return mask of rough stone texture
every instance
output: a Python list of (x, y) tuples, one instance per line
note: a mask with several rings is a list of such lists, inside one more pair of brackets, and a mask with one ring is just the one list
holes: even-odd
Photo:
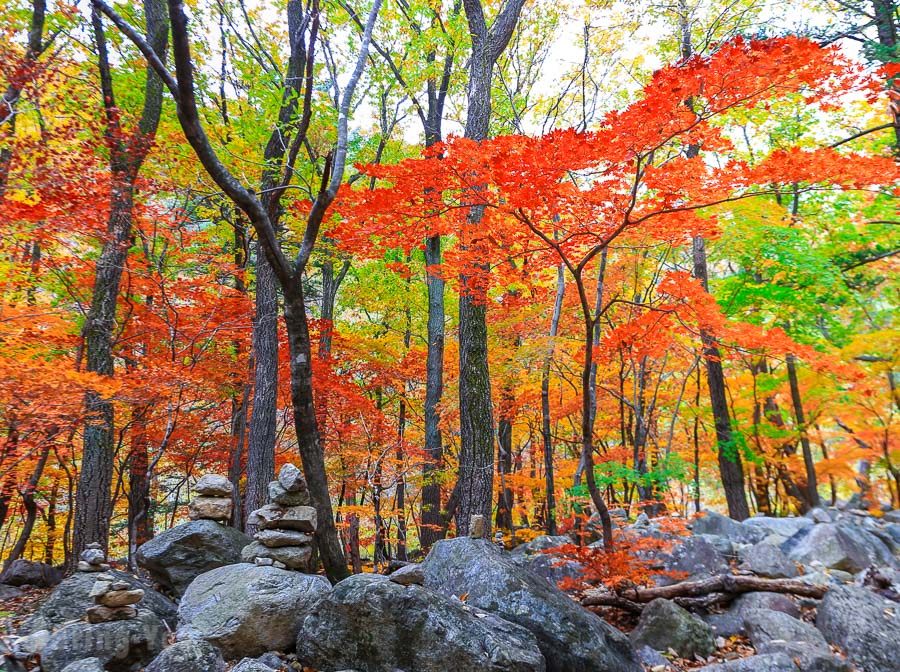
[(185, 593), (179, 606), (180, 625), (177, 632), (177, 639), (204, 639), (219, 647), (227, 659), (259, 655), (268, 651), (289, 650), (293, 648), (297, 631), (308, 609), (316, 599), (330, 590), (329, 582), (323, 577), (249, 564), (238, 564), (218, 568), (197, 577)]
[(424, 572), (420, 564), (416, 563), (412, 563), (400, 568), (389, 575), (389, 580), (404, 586), (409, 585), (424, 585), (425, 577)]
[[(76, 573), (66, 579), (53, 591), (49, 597), (27, 621), (19, 629), (19, 634), (27, 634), (42, 629), (53, 630), (68, 621), (84, 618), (86, 609), (95, 605), (90, 595), (98, 574), (88, 573)], [(141, 609), (151, 611), (174, 630), (177, 620), (177, 608), (175, 604), (158, 592), (148, 587), (133, 575), (116, 570), (108, 570), (108, 574), (120, 581), (128, 583), (131, 587), (145, 590), (144, 598), (141, 603)]]
[(637, 653), (642, 664), (647, 668), (652, 669), (656, 667), (663, 666), (659, 669), (665, 669), (666, 666), (669, 666), (669, 661), (656, 650), (649, 646), (643, 646), (638, 649)]
[(651, 602), (643, 609), (638, 625), (631, 634), (631, 640), (635, 647), (649, 646), (659, 651), (674, 650), (680, 657), (691, 658), (698, 654), (704, 656), (711, 654), (715, 649), (715, 640), (711, 627), (670, 600), (656, 599)]
[(707, 534), (713, 534), (727, 538), (733, 542), (742, 543), (755, 543), (762, 540), (767, 535), (765, 531), (751, 527), (712, 511), (704, 511), (702, 516), (692, 522), (691, 528), (694, 535)]
[(231, 672), (274, 672), (278, 668), (273, 668), (253, 658), (243, 658), (237, 665), (233, 667)]
[(742, 522), (743, 525), (756, 529), (760, 529), (764, 531), (766, 535), (774, 534), (789, 538), (801, 530), (812, 525), (813, 521), (811, 519), (802, 517), (782, 517), (754, 516)]
[(192, 499), (189, 505), (189, 515), (192, 520), (203, 520), (226, 521), (231, 518), (233, 506), (233, 502), (231, 499), (215, 497), (197, 496)]
[(547, 663), (548, 672), (567, 672), (571, 670), (582, 672), (640, 672), (641, 666), (626, 636), (533, 573), (518, 566), (486, 540), (458, 538), (436, 542), (422, 566), (427, 587), (451, 597), (468, 593), (467, 604), (523, 626), (534, 634)]
[(715, 664), (702, 667), (696, 672), (798, 672), (799, 668), (790, 657), (782, 653), (757, 655), (746, 658), (739, 659), (720, 664)]
[(8, 566), (0, 575), (0, 584), (17, 587), (27, 585), (45, 588), (52, 587), (62, 582), (63, 574), (59, 569), (43, 563), (21, 559), (17, 559)]
[(104, 668), (100, 659), (93, 657), (74, 662), (66, 666), (61, 672), (105, 672)]
[(278, 481), (271, 481), (268, 486), (268, 495), (270, 502), (284, 506), (306, 506), (310, 505), (311, 499), (308, 491), (304, 489), (296, 492), (289, 491)]
[(272, 548), (310, 544), (312, 543), (313, 539), (312, 535), (290, 530), (261, 530), (254, 535), (255, 539), (265, 546)]
[(850, 661), (866, 672), (896, 672), (898, 668), (898, 657), (897, 644), (900, 640), (900, 609), (897, 604), (863, 588), (852, 586), (840, 586), (831, 589), (824, 597), (818, 609), (816, 625), (829, 643), (838, 645), (845, 651)]
[(88, 608), (86, 612), (88, 622), (94, 624), (131, 619), (137, 617), (137, 609), (131, 606), (115, 607), (109, 607), (101, 605), (95, 605)]
[(897, 563), (890, 550), (881, 540), (858, 526), (847, 524), (834, 524), (824, 523), (805, 528), (789, 539), (782, 547), (788, 558), (808, 565), (818, 561), (827, 568), (841, 570), (853, 573), (865, 569), (871, 565), (896, 567)]
[(770, 642), (757, 647), (757, 652), (761, 654), (784, 654), (791, 658), (799, 667), (802, 672), (853, 672), (853, 666), (846, 660), (833, 654), (829, 650), (803, 643), (783, 642)]
[(166, 640), (166, 630), (159, 618), (151, 612), (142, 609), (135, 619), (96, 624), (77, 622), (66, 625), (54, 633), (42, 652), (42, 669), (46, 672), (61, 672), (68, 664), (88, 658), (96, 658), (111, 672), (137, 670), (154, 658), (162, 649)]
[(525, 554), (528, 555), (536, 554), (548, 549), (553, 548), (572, 543), (572, 539), (568, 536), (560, 535), (553, 536), (549, 535), (540, 535), (526, 543), (520, 544), (510, 551), (511, 555)]
[(200, 640), (187, 640), (177, 642), (167, 648), (147, 666), (145, 672), (225, 672), (225, 663), (219, 650), (210, 643)]
[[(728, 571), (729, 567), (727, 562), (721, 553), (706, 539), (699, 537), (686, 537), (682, 543), (676, 543), (668, 557), (664, 561), (664, 566), (666, 570), (686, 573), (688, 578), (696, 579), (720, 574)], [(675, 579), (666, 578), (662, 583), (674, 583)]]
[(728, 637), (746, 634), (746, 629), (743, 614), (747, 611), (754, 609), (768, 610), (781, 612), (795, 618), (800, 618), (800, 611), (796, 604), (789, 598), (782, 594), (763, 592), (752, 592), (741, 595), (725, 613), (712, 614), (701, 617), (712, 629), (716, 636)]
[(299, 468), (292, 464), (286, 463), (279, 471), (277, 479), (280, 484), (289, 492), (299, 492), (307, 489), (307, 485), (304, 477)]
[(749, 609), (743, 613), (745, 623), (749, 637), (754, 647), (758, 649), (762, 645), (775, 641), (794, 642), (803, 642), (827, 650), (827, 643), (821, 633), (813, 626), (783, 613), (769, 610)]
[(528, 569), (549, 582), (556, 587), (561, 580), (568, 578), (575, 579), (582, 575), (583, 565), (570, 561), (563, 561), (560, 557), (543, 552), (546, 550), (573, 543), (570, 537), (559, 535), (553, 536), (541, 535), (524, 544), (520, 544), (512, 550), (509, 557), (516, 563)]
[(17, 587), (11, 586), (4, 584), (0, 584), (0, 602), (17, 598), (24, 595), (24, 591)]
[(799, 575), (797, 567), (790, 561), (778, 547), (763, 543), (761, 543), (750, 547), (742, 553), (743, 567), (759, 576), (773, 578), (793, 578)]
[(202, 496), (224, 498), (231, 498), (233, 494), (233, 485), (226, 476), (214, 474), (204, 474), (197, 482), (193, 488), (194, 492)]
[(142, 589), (126, 590), (112, 590), (103, 594), (98, 597), (100, 604), (107, 607), (121, 607), (136, 604), (142, 600), (145, 592)]
[(137, 550), (136, 559), (139, 566), (149, 573), (155, 582), (180, 597), (192, 581), (200, 574), (222, 566), (241, 562), (241, 549), (252, 541), (248, 536), (233, 528), (224, 526), (210, 520), (201, 520), (182, 524), (160, 533)]
[(723, 557), (730, 558), (736, 556), (735, 544), (731, 540), (721, 536), (709, 534), (695, 534), (693, 538), (702, 539), (711, 544)]
[(407, 672), (544, 672), (544, 659), (532, 634), (526, 629), (419, 586), (402, 586), (379, 576), (359, 574), (339, 583), (308, 612), (297, 636), (297, 658), (305, 665), (324, 670), (335, 670), (356, 667), (372, 672), (393, 672), (398, 669)]
[(241, 557), (244, 562), (253, 562), (254, 558), (268, 558), (282, 563), (289, 568), (304, 571), (308, 569), (310, 560), (312, 556), (312, 550), (310, 546), (287, 546), (270, 548), (255, 541), (242, 549)]
[(32, 634), (18, 639), (12, 644), (12, 651), (13, 657), (17, 660), (29, 660), (40, 653), (49, 641), (51, 634), (48, 630), (40, 630)]
[(251, 513), (248, 519), (248, 524), (258, 525), (263, 529), (279, 529), (294, 530), (302, 532), (315, 532), (317, 524), (316, 510), (312, 507), (307, 506), (285, 507), (269, 504)]

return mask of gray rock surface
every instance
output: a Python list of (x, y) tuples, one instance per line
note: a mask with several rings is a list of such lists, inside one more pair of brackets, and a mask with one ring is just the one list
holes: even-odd
[(253, 540), (234, 528), (228, 527), (211, 520), (198, 520), (182, 524), (160, 533), (138, 549), (136, 557), (138, 565), (150, 574), (157, 583), (178, 596), (183, 595), (188, 586), (198, 575), (218, 567), (241, 562), (241, 550)]
[(424, 585), (425, 576), (420, 563), (411, 563), (396, 570), (389, 575), (389, 580), (404, 586), (409, 585)]
[(853, 672), (852, 665), (846, 660), (836, 655), (832, 654), (829, 650), (803, 643), (783, 642), (776, 642), (772, 641), (757, 647), (757, 653), (762, 654), (784, 654), (791, 658), (799, 667), (802, 672)]
[(44, 672), (60, 672), (71, 663), (89, 658), (98, 658), (107, 670), (121, 671), (138, 670), (160, 653), (166, 641), (166, 630), (159, 618), (150, 611), (140, 610), (136, 619), (96, 624), (81, 622), (70, 623), (56, 631), (42, 651), (41, 664)]
[[(716, 575), (728, 571), (729, 566), (726, 560), (713, 544), (701, 537), (692, 536), (684, 539), (682, 543), (675, 543), (669, 555), (664, 561), (665, 570), (685, 573), (687, 577), (696, 579)], [(674, 582), (673, 579), (666, 582)]]
[(224, 672), (225, 664), (220, 651), (214, 645), (202, 640), (183, 640), (175, 643), (168, 647), (146, 667), (145, 672)]
[(698, 672), (802, 672), (789, 656), (783, 653), (757, 655), (746, 658), (739, 659), (720, 664), (713, 664), (699, 668)]
[(661, 599), (656, 599), (649, 603), (642, 611), (638, 625), (631, 634), (631, 641), (637, 649), (647, 645), (658, 651), (674, 650), (681, 657), (692, 658), (696, 655), (709, 656), (715, 649), (715, 639), (710, 626), (672, 601)]
[(274, 568), (245, 564), (238, 564), (218, 568), (197, 577), (184, 594), (178, 609), (180, 623), (177, 633), (177, 639), (201, 639), (211, 642), (221, 649), (226, 659), (256, 656), (268, 651), (284, 651), (293, 649), (297, 631), (309, 607), (321, 596), (331, 590), (328, 581), (323, 577)]
[(818, 608), (816, 625), (829, 643), (839, 646), (845, 651), (850, 661), (866, 672), (896, 672), (900, 667), (897, 645), (900, 640), (900, 605), (864, 588), (853, 586), (838, 586), (828, 591)]
[(312, 549), (310, 545), (300, 546), (294, 546), (268, 547), (257, 541), (253, 541), (242, 549), (241, 556), (243, 562), (253, 562), (254, 558), (266, 558), (283, 563), (289, 568), (303, 571), (307, 571), (312, 555)]
[(826, 523), (804, 528), (781, 546), (789, 559), (808, 565), (818, 561), (827, 568), (841, 570), (853, 573), (863, 570), (871, 565), (886, 566), (896, 566), (896, 560), (888, 547), (880, 539), (858, 526), (846, 523), (831, 524)]
[(250, 658), (243, 658), (238, 664), (233, 667), (231, 672), (275, 672), (276, 668), (273, 668), (263, 663), (256, 659)]
[(712, 511), (704, 511), (702, 516), (692, 521), (691, 528), (694, 535), (707, 534), (713, 534), (727, 538), (733, 542), (742, 543), (755, 543), (762, 540), (768, 534), (764, 530), (745, 525), (737, 521)]
[(0, 575), (0, 583), (16, 587), (28, 585), (44, 588), (52, 587), (60, 583), (64, 576), (59, 569), (43, 563), (21, 559), (17, 559), (8, 566)]
[(467, 604), (482, 609), (526, 628), (533, 633), (546, 660), (548, 672), (578, 671), (583, 672), (640, 672), (641, 667), (636, 654), (625, 635), (582, 607), (546, 581), (517, 565), (486, 540), (458, 538), (437, 542), (422, 565), (425, 575), (425, 586), (450, 597), (468, 594)]
[(728, 637), (747, 634), (744, 619), (744, 612), (755, 609), (778, 611), (796, 618), (800, 618), (800, 611), (796, 604), (786, 596), (781, 594), (764, 592), (752, 592), (741, 595), (725, 612), (706, 615), (701, 618), (712, 628), (716, 636)]
[(532, 634), (526, 629), (419, 586), (402, 586), (381, 576), (360, 574), (341, 581), (311, 609), (303, 621), (297, 637), (297, 655), (302, 664), (321, 670), (364, 669), (368, 672), (483, 672), (542, 672), (545, 668), (544, 659)]
[[(27, 634), (43, 629), (53, 630), (69, 621), (84, 618), (86, 608), (94, 606), (94, 601), (90, 593), (96, 581), (96, 574), (76, 572), (57, 586), (31, 617), (27, 619), (19, 629), (19, 634)], [(105, 572), (119, 581), (128, 583), (133, 589), (144, 589), (144, 596), (139, 605), (141, 610), (149, 610), (174, 630), (177, 620), (177, 607), (173, 602), (132, 575), (118, 570), (109, 570)]]
[(4, 584), (0, 584), (0, 601), (15, 599), (24, 595), (24, 591), (20, 588)]
[(822, 649), (827, 649), (827, 644), (824, 637), (814, 626), (780, 612), (770, 610), (750, 609), (743, 613), (746, 628), (750, 639), (754, 647), (758, 649), (763, 645), (776, 641), (799, 643), (806, 643)]
[(193, 487), (193, 491), (199, 495), (211, 497), (228, 498), (232, 497), (234, 487), (227, 477), (215, 474), (204, 474)]
[(778, 547), (763, 542), (749, 547), (741, 555), (744, 568), (752, 572), (758, 576), (772, 578), (793, 578), (798, 576), (799, 572), (794, 563), (790, 561)]
[(742, 524), (751, 528), (763, 530), (767, 535), (774, 534), (789, 538), (801, 530), (812, 525), (813, 521), (811, 519), (803, 517), (784, 517), (754, 516), (743, 521)]
[(98, 658), (92, 657), (71, 663), (64, 668), (61, 672), (105, 672), (102, 662)]

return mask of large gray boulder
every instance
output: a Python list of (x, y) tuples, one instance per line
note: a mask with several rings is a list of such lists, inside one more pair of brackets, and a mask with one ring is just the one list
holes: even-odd
[(800, 517), (783, 517), (755, 516), (742, 521), (742, 524), (751, 528), (762, 530), (766, 536), (773, 534), (789, 538), (801, 530), (814, 524), (810, 518)]
[(98, 658), (92, 657), (71, 663), (64, 668), (63, 668), (62, 672), (105, 672), (102, 662)]
[(896, 560), (888, 547), (880, 539), (858, 526), (850, 524), (830, 524), (826, 523), (808, 527), (801, 530), (781, 546), (789, 559), (809, 565), (815, 562), (820, 563), (826, 568), (846, 571), (852, 573), (861, 571), (872, 565), (896, 567)]
[(719, 664), (708, 665), (701, 668), (696, 672), (804, 672), (794, 662), (792, 658), (783, 653), (757, 655), (746, 658), (738, 659)]
[(548, 672), (640, 672), (641, 667), (634, 650), (625, 635), (582, 607), (565, 594), (532, 572), (517, 565), (486, 540), (464, 537), (436, 542), (422, 565), (426, 587), (451, 597), (468, 594), (467, 604), (494, 614), (528, 629), (537, 639), (538, 645), (546, 660)]
[[(88, 607), (94, 606), (94, 600), (89, 594), (96, 580), (96, 574), (77, 572), (66, 579), (55, 588), (49, 597), (19, 629), (21, 635), (29, 634), (43, 629), (54, 630), (69, 621), (83, 618)], [(177, 622), (177, 607), (173, 602), (129, 573), (111, 569), (106, 572), (117, 580), (126, 582), (134, 589), (144, 589), (144, 597), (137, 606), (152, 612), (170, 628), (174, 629)]]
[(562, 558), (546, 551), (572, 542), (571, 538), (564, 536), (541, 535), (528, 542), (515, 547), (510, 553), (509, 557), (516, 563), (528, 569), (556, 586), (564, 579), (577, 579), (583, 576), (584, 565), (573, 561), (566, 561)]
[(41, 664), (44, 672), (60, 672), (72, 663), (90, 658), (97, 658), (108, 671), (125, 672), (140, 669), (160, 653), (166, 641), (166, 629), (158, 617), (151, 612), (141, 609), (135, 619), (93, 624), (81, 621), (68, 624), (54, 633), (41, 653)]
[(766, 644), (777, 641), (800, 643), (805, 643), (823, 649), (827, 649), (827, 644), (824, 637), (814, 626), (781, 612), (758, 609), (752, 609), (743, 613), (746, 628), (752, 644), (757, 649)]
[(302, 664), (327, 672), (353, 668), (373, 672), (544, 672), (545, 662), (534, 637), (528, 630), (417, 585), (402, 586), (382, 576), (359, 574), (340, 582), (313, 607), (304, 619), (297, 636), (297, 657)]
[(28, 585), (44, 588), (52, 587), (60, 583), (63, 578), (63, 572), (57, 568), (47, 564), (23, 559), (16, 559), (0, 574), (0, 584), (18, 587)]
[(818, 609), (816, 625), (829, 643), (839, 646), (845, 651), (849, 659), (864, 672), (895, 672), (900, 668), (897, 647), (900, 637), (900, 611), (897, 604), (866, 589), (854, 586), (839, 586), (831, 589), (824, 597)]
[(751, 592), (741, 595), (725, 612), (711, 614), (701, 617), (710, 626), (716, 636), (728, 637), (746, 634), (746, 628), (744, 614), (751, 610), (758, 609), (775, 611), (784, 613), (794, 618), (800, 618), (801, 613), (797, 605), (785, 595), (776, 593), (764, 592)]
[(220, 567), (200, 575), (190, 585), (181, 600), (178, 611), (179, 617), (178, 640), (199, 639), (208, 641), (220, 648), (226, 659), (242, 658), (246, 656), (257, 656), (268, 651), (285, 651), (293, 649), (297, 631), (310, 606), (321, 596), (330, 591), (330, 585), (324, 577), (251, 564), (239, 564)]
[(138, 548), (136, 555), (137, 563), (160, 585), (180, 597), (195, 578), (201, 574), (221, 566), (240, 563), (242, 548), (253, 540), (238, 530), (210, 520), (197, 520), (182, 524), (162, 532)]
[(656, 599), (649, 603), (642, 611), (638, 625), (631, 634), (631, 640), (635, 647), (639, 649), (644, 646), (649, 646), (658, 651), (674, 650), (681, 658), (692, 658), (696, 655), (709, 656), (716, 648), (714, 635), (709, 625), (670, 600)]
[(167, 648), (147, 666), (145, 672), (224, 672), (225, 664), (220, 651), (211, 643), (201, 640), (185, 640), (173, 644)]
[(738, 543), (757, 543), (767, 536), (767, 532), (763, 529), (745, 525), (735, 520), (712, 511), (702, 511), (703, 515), (693, 520), (691, 524), (691, 528), (694, 535), (711, 534), (724, 537)]
[[(664, 568), (669, 571), (682, 573), (693, 579), (703, 578), (727, 572), (730, 567), (724, 557), (711, 542), (702, 537), (693, 536), (685, 538), (680, 544), (676, 542), (668, 556), (664, 561)], [(659, 583), (671, 583), (675, 580), (665, 576)]]
[(766, 543), (761, 543), (749, 547), (741, 553), (744, 568), (752, 572), (758, 576), (772, 578), (795, 578), (800, 574), (795, 564), (788, 560), (780, 548)]
[(802, 642), (772, 641), (756, 647), (759, 654), (783, 654), (791, 658), (798, 666), (802, 672), (853, 672), (853, 666), (845, 659), (833, 654), (829, 650)]

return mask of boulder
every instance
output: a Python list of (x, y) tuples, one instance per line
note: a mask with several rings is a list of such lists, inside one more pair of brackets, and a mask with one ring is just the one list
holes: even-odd
[(64, 668), (63, 668), (62, 672), (106, 672), (100, 659), (92, 657), (71, 663)]
[(60, 583), (64, 577), (62, 571), (48, 564), (21, 559), (16, 559), (0, 575), (0, 584), (17, 587), (28, 585), (43, 588), (53, 587)]
[(272, 548), (312, 544), (313, 539), (312, 535), (290, 530), (261, 530), (253, 535), (255, 539), (265, 546)]
[(704, 511), (701, 516), (693, 520), (691, 528), (694, 535), (707, 534), (719, 535), (737, 543), (756, 543), (762, 540), (767, 534), (764, 530), (745, 525), (737, 521), (712, 511)]
[(15, 640), (12, 646), (12, 657), (17, 660), (28, 661), (33, 659), (38, 656), (49, 641), (51, 634), (48, 630), (40, 630), (31, 634)]
[(228, 498), (197, 496), (190, 501), (189, 508), (189, 515), (192, 520), (202, 520), (227, 521), (232, 517), (233, 501)]
[(18, 598), (25, 594), (23, 590), (17, 587), (11, 586), (4, 584), (0, 584), (0, 602)]
[(315, 532), (317, 525), (316, 509), (309, 506), (283, 507), (276, 505), (269, 504), (251, 513), (247, 522), (252, 525), (257, 525), (263, 529), (277, 529), (294, 530), (302, 532)]
[[(87, 609), (96, 605), (90, 594), (96, 581), (96, 573), (75, 573), (56, 587), (48, 598), (19, 629), (19, 634), (28, 634), (43, 629), (53, 630), (66, 622), (83, 618)], [(144, 596), (140, 604), (141, 609), (151, 611), (169, 627), (174, 628), (177, 621), (177, 606), (160, 593), (151, 588), (132, 575), (118, 570), (107, 570), (108, 574), (136, 589), (144, 589)]]
[(544, 580), (513, 562), (488, 541), (462, 537), (439, 541), (432, 548), (422, 566), (425, 576), (425, 586), (450, 597), (468, 594), (467, 604), (489, 612), (526, 628), (537, 638), (538, 645), (546, 660), (548, 672), (575, 670), (582, 672), (640, 672), (641, 666), (627, 637)]
[(182, 524), (160, 533), (138, 549), (136, 556), (137, 564), (151, 575), (154, 581), (176, 595), (181, 596), (190, 584), (198, 575), (221, 566), (240, 563), (242, 549), (252, 541), (248, 536), (233, 528), (221, 525), (211, 520), (199, 520)]
[(853, 667), (849, 662), (825, 649), (805, 643), (783, 642), (772, 641), (757, 647), (757, 652), (761, 654), (783, 654), (791, 658), (799, 667), (802, 672), (853, 672)]
[(234, 487), (230, 480), (224, 476), (215, 474), (204, 474), (193, 487), (193, 491), (199, 495), (208, 497), (225, 498), (232, 498)]
[(571, 537), (561, 535), (539, 535), (528, 542), (518, 545), (509, 552), (513, 555), (525, 554), (526, 555), (534, 555), (542, 552), (547, 549), (554, 548), (567, 544), (573, 544)]
[(256, 659), (250, 658), (245, 658), (232, 668), (231, 672), (276, 672), (277, 668), (273, 668), (263, 663)]
[(561, 581), (568, 578), (576, 579), (582, 576), (584, 567), (580, 563), (564, 560), (558, 556), (543, 552), (566, 544), (573, 544), (570, 537), (559, 535), (540, 535), (529, 541), (514, 548), (510, 553), (510, 557), (513, 561), (540, 576), (555, 586)]
[(738, 659), (719, 664), (708, 665), (698, 669), (696, 672), (802, 672), (788, 655), (781, 653), (757, 655), (751, 657)]
[(269, 501), (275, 504), (286, 506), (306, 506), (310, 505), (311, 499), (308, 490), (305, 489), (294, 492), (289, 491), (278, 481), (271, 481), (268, 486), (268, 493)]
[(896, 566), (896, 561), (888, 547), (878, 538), (858, 526), (845, 523), (826, 523), (808, 527), (801, 530), (781, 546), (789, 559), (808, 565), (819, 561), (824, 567), (854, 573), (865, 569), (871, 565), (886, 566)]
[(834, 516), (828, 509), (821, 507), (814, 507), (804, 515), (815, 523), (829, 523), (834, 522)]
[(310, 545), (300, 546), (287, 546), (270, 548), (255, 541), (242, 549), (241, 557), (244, 562), (252, 562), (256, 558), (268, 558), (274, 561), (280, 562), (290, 569), (305, 571), (308, 569), (310, 560), (312, 556), (312, 549)]
[(681, 658), (692, 658), (696, 655), (706, 656), (711, 654), (716, 648), (714, 635), (710, 626), (672, 601), (656, 598), (643, 609), (638, 625), (631, 634), (631, 640), (635, 647), (649, 646), (658, 651), (674, 650)]
[(761, 543), (750, 547), (741, 553), (743, 563), (742, 567), (759, 576), (771, 578), (793, 578), (799, 575), (797, 568), (784, 554), (778, 547), (765, 543)]
[(767, 536), (773, 534), (789, 538), (801, 530), (814, 524), (810, 518), (798, 517), (784, 517), (754, 516), (743, 521), (742, 524), (746, 526), (764, 531)]
[(711, 614), (701, 617), (711, 628), (716, 636), (727, 637), (746, 634), (744, 613), (753, 609), (758, 609), (782, 612), (796, 618), (800, 618), (800, 611), (796, 604), (786, 596), (778, 593), (760, 592), (752, 592), (741, 595), (725, 613)]
[(709, 534), (702, 534), (698, 535), (693, 535), (694, 538), (701, 539), (711, 544), (724, 558), (731, 558), (736, 556), (735, 544), (730, 540), (721, 536)]
[[(728, 571), (729, 565), (717, 548), (703, 537), (687, 537), (680, 543), (676, 542), (671, 551), (664, 560), (664, 568), (668, 571), (686, 574), (686, 578), (695, 579), (717, 575)], [(674, 578), (662, 582), (674, 582)]]
[(140, 610), (136, 619), (96, 624), (73, 622), (57, 630), (43, 649), (41, 659), (43, 672), (60, 672), (71, 663), (89, 658), (97, 658), (106, 670), (127, 671), (140, 669), (160, 653), (166, 641), (166, 628), (157, 616), (150, 611)]
[(389, 580), (404, 586), (409, 585), (424, 585), (425, 576), (420, 563), (411, 563), (396, 570), (389, 575)]
[(839, 646), (845, 651), (850, 661), (866, 672), (896, 672), (898, 667), (897, 644), (900, 640), (900, 610), (897, 603), (886, 599), (866, 589), (854, 586), (837, 586), (828, 591), (818, 608), (816, 625), (829, 643)]
[(298, 492), (307, 490), (307, 485), (304, 477), (299, 468), (292, 464), (287, 463), (279, 470), (278, 477), (278, 482), (289, 492)]
[(355, 667), (372, 672), (482, 672), (544, 672), (544, 659), (532, 634), (526, 629), (419, 586), (402, 586), (381, 576), (358, 574), (340, 582), (311, 608), (304, 619), (297, 636), (297, 656), (301, 664), (321, 670), (339, 670)]
[(183, 640), (175, 643), (168, 647), (147, 666), (145, 672), (225, 672), (225, 663), (219, 650), (210, 643), (200, 640)]
[(827, 649), (827, 643), (821, 633), (813, 626), (781, 612), (758, 609), (750, 609), (743, 613), (746, 628), (750, 639), (754, 647), (758, 649), (763, 645), (776, 641), (804, 643), (823, 649)]
[(198, 576), (188, 588), (181, 600), (178, 611), (180, 624), (177, 633), (178, 640), (202, 639), (210, 642), (220, 648), (227, 659), (259, 655), (268, 651), (289, 650), (293, 648), (297, 631), (308, 609), (316, 599), (330, 590), (329, 582), (322, 576), (307, 575), (282, 569), (245, 564), (236, 564), (217, 568)]

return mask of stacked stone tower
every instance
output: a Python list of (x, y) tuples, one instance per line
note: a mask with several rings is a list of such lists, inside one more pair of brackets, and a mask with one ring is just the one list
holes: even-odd
[(189, 513), (191, 520), (212, 520), (222, 522), (226, 522), (231, 519), (233, 507), (233, 484), (224, 476), (213, 474), (205, 474), (198, 480), (193, 489), (195, 496), (189, 504)]
[(269, 504), (251, 513), (247, 523), (260, 527), (255, 536), (256, 541), (243, 548), (242, 559), (260, 565), (268, 565), (300, 571), (309, 571), (312, 552), (313, 535), (317, 526), (316, 510), (310, 504), (310, 498), (306, 482), (300, 470), (295, 465), (285, 464), (280, 471), (277, 480), (270, 483), (268, 488)]
[(143, 599), (144, 591), (140, 589), (133, 589), (128, 582), (117, 580), (113, 575), (106, 573), (110, 568), (100, 544), (94, 543), (86, 546), (80, 557), (77, 570), (84, 573), (96, 573), (96, 580), (89, 594), (96, 604), (86, 609), (87, 620), (92, 624), (137, 618), (138, 612), (135, 605)]

